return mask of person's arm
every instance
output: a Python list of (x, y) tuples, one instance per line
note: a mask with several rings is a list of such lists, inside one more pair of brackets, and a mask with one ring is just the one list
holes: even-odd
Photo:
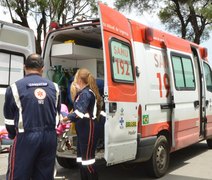
[(8, 136), (10, 139), (14, 139), (16, 135), (15, 120), (15, 112), (17, 111), (17, 107), (12, 93), (11, 87), (8, 87), (6, 91), (5, 97), (4, 110), (5, 125), (8, 132)]
[(60, 122), (60, 118), (61, 104), (61, 93), (59, 87), (55, 82), (54, 84), (56, 92), (56, 128), (58, 126)]

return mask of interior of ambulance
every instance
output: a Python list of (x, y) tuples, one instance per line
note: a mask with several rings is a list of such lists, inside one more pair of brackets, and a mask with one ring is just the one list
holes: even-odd
[[(55, 82), (59, 85), (61, 93), (61, 98), (62, 104), (64, 104), (68, 107), (68, 111), (72, 111), (73, 103), (70, 91), (70, 86), (74, 78), (77, 69), (82, 68), (87, 68), (93, 75), (96, 80), (103, 103), (104, 85), (104, 71), (103, 52), (101, 30), (99, 23), (93, 23), (88, 25), (80, 25), (72, 26), (72, 28), (63, 28), (59, 30), (53, 32), (48, 35), (47, 42), (48, 42), (45, 48), (44, 58), (46, 70), (45, 75), (46, 73), (47, 78)], [(76, 154), (76, 134), (74, 128), (74, 124), (69, 128), (65, 129), (64, 133), (60, 135), (58, 147), (58, 153), (63, 153), (63, 156), (73, 158)], [(101, 159), (103, 155), (104, 140), (101, 139), (99, 145), (99, 150), (102, 149), (102, 151), (96, 152)], [(69, 159), (58, 157), (60, 165), (64, 166), (64, 160), (66, 164)], [(103, 129), (104, 132), (104, 126)]]

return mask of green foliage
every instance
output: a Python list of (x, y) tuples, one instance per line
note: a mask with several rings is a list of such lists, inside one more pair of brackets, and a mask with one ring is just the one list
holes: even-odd
[(204, 16), (209, 20), (212, 21), (212, 1), (211, 4), (201, 9), (200, 8), (200, 13)]
[(116, 0), (115, 6), (120, 10), (128, 9), (132, 11), (132, 8), (136, 9), (141, 15), (144, 11), (148, 12), (155, 13), (159, 11), (157, 15), (168, 30), (173, 32), (177, 34), (181, 34), (181, 37), (187, 39), (191, 40), (199, 44), (201, 40), (207, 40), (209, 37), (209, 33), (212, 29), (212, 5), (211, 0)]
[(37, 5), (37, 7), (38, 7), (40, 11), (42, 11), (46, 9), (48, 9), (46, 8), (50, 5), (48, 5), (48, 1), (44, 0), (37, 0), (37, 3), (38, 4), (34, 4), (34, 9), (36, 6)]
[(78, 20), (91, 18), (95, 16), (97, 11), (96, 4), (97, 6), (97, 0), (1, 0), (0, 3), (3, 7), (8, 8), (11, 19), (13, 23), (17, 23), (25, 27), (29, 27), (29, 18), (31, 22), (34, 18), (36, 25), (38, 26), (31, 29), (37, 29), (36, 41), (37, 45), (37, 52), (41, 54), (41, 34), (45, 37), (47, 29), (49, 28), (49, 23), (52, 21), (56, 21), (63, 24), (72, 22)]
[(119, 10), (124, 10), (128, 9), (129, 12), (133, 10), (133, 9), (137, 9), (141, 14), (145, 11), (154, 12), (154, 11), (158, 6), (158, 1), (150, 0), (116, 0), (114, 6), (115, 4), (115, 7)]

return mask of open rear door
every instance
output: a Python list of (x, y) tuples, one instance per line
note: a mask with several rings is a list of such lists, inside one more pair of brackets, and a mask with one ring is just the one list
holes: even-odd
[(130, 24), (128, 20), (123, 15), (116, 11), (101, 3), (99, 3), (99, 12), (101, 20), (102, 36), (104, 53), (105, 81), (105, 100), (106, 112), (107, 116), (105, 126), (105, 158), (107, 162), (107, 165), (115, 164), (135, 159), (137, 148), (137, 103), (136, 82), (134, 72), (134, 63), (132, 49), (132, 37)]

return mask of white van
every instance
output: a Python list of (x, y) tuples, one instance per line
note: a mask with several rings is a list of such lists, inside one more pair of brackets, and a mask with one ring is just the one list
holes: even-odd
[(35, 53), (35, 40), (34, 33), (31, 29), (10, 23), (2, 21), (0, 21), (0, 78), (0, 103), (0, 110), (1, 108), (0, 115), (0, 125), (4, 125), (3, 106), (3, 105), (6, 89), (9, 85), (20, 79), (24, 77), (24, 68), (23, 70), (25, 60), (29, 54), (34, 53)]
[[(167, 172), (170, 153), (203, 140), (207, 140), (209, 148), (212, 148), (212, 73), (211, 68), (207, 60), (207, 49), (198, 45), (162, 31), (154, 29), (129, 19), (118, 12), (99, 2), (99, 13), (100, 19), (71, 24), (56, 29), (47, 35), (43, 52), (43, 56), (45, 63), (45, 76), (55, 81), (60, 85), (62, 93), (62, 101), (68, 105), (67, 97), (68, 93), (67, 90), (68, 86), (66, 74), (70, 74), (69, 78), (73, 77), (73, 71), (77, 68), (83, 67), (89, 69), (96, 78), (104, 81), (104, 101), (106, 110), (106, 120), (104, 128), (104, 149), (97, 152), (97, 158), (105, 159), (107, 165), (112, 165), (125, 162), (148, 162), (147, 170), (156, 177), (161, 177)], [(68, 137), (65, 136), (60, 139), (60, 148), (62, 142), (65, 144), (64, 140), (70, 140), (72, 147), (63, 147), (57, 150), (57, 160), (61, 166), (70, 168), (74, 165), (76, 156), (76, 150), (75, 141), (77, 137), (70, 133), (67, 133)], [(55, 80), (55, 74), (59, 75)]]

